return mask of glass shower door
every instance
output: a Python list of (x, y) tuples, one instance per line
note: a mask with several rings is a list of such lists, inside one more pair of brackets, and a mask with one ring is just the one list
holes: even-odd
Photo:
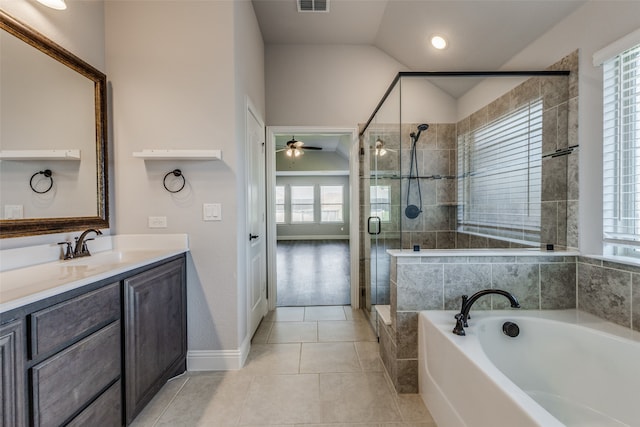
[(367, 195), (365, 203), (365, 212), (368, 216), (366, 224), (366, 237), (369, 255), (368, 290), (365, 300), (365, 306), (367, 310), (372, 311), (375, 305), (388, 305), (390, 301), (390, 257), (386, 250), (401, 248), (400, 235), (400, 184), (399, 173), (400, 151), (400, 138), (399, 125), (394, 124), (372, 129), (366, 136), (366, 154), (368, 169), (365, 193)]

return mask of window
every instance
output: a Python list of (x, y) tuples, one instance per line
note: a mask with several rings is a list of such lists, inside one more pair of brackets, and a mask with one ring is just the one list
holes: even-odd
[(275, 207), (276, 209), (275, 214), (276, 224), (285, 224), (285, 186), (276, 186), (275, 191)]
[(314, 222), (314, 186), (291, 186), (291, 223), (299, 223)]
[(339, 223), (343, 222), (343, 186), (320, 186), (320, 202), (321, 222), (328, 222)]
[(488, 124), (458, 137), (458, 227), (460, 231), (524, 242), (539, 242), (541, 223), (542, 117), (542, 100), (536, 100)]
[(603, 237), (605, 254), (627, 256), (640, 258), (640, 45), (637, 45), (603, 62)]
[(391, 210), (390, 185), (372, 185), (370, 188), (370, 202), (371, 209), (370, 216), (379, 217), (382, 222), (390, 222)]

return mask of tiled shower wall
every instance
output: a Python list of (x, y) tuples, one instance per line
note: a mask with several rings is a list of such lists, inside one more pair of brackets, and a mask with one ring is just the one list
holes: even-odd
[[(592, 257), (555, 255), (550, 253), (541, 256), (449, 257), (391, 257), (391, 325), (385, 325), (378, 319), (381, 359), (398, 392), (407, 393), (417, 393), (418, 350), (417, 345), (418, 312), (422, 310), (460, 310), (460, 295), (470, 295), (479, 290), (487, 288), (499, 288), (513, 293), (519, 300), (523, 309), (558, 309), (577, 308), (617, 324), (640, 332), (640, 266), (636, 266), (598, 259)], [(491, 295), (480, 300), (473, 306), (474, 310), (487, 309), (505, 309), (510, 306), (504, 297)]]

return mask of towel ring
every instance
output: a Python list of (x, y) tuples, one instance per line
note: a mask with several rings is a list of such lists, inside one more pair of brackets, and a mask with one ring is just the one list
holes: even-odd
[[(51, 190), (53, 184), (52, 171), (48, 169), (45, 169), (47, 170), (37, 172), (32, 175), (29, 183), (30, 187), (35, 193), (42, 194), (46, 193)], [(44, 177), (49, 179), (50, 182), (48, 187), (45, 190), (41, 191), (37, 190), (34, 186), (33, 179), (37, 176), (41, 174), (45, 176)]]
[[(175, 193), (179, 192), (185, 187), (186, 181), (186, 180), (180, 169), (176, 169), (170, 172), (169, 172), (164, 176), (163, 181), (163, 185), (166, 190), (171, 193)], [(171, 175), (172, 175), (176, 177), (181, 177), (182, 179), (182, 184), (179, 189), (173, 190), (169, 189), (167, 185), (167, 178)]]

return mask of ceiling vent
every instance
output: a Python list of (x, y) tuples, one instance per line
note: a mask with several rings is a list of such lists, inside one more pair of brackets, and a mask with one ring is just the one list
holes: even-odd
[(329, 0), (297, 0), (298, 12), (329, 12)]

